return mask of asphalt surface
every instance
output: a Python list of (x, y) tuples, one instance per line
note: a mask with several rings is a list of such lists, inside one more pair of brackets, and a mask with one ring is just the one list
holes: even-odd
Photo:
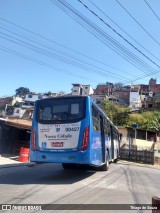
[[(16, 158), (1, 156), (0, 162), (5, 164), (0, 166), (0, 186), (1, 188), (0, 193), (1, 203), (6, 204), (13, 204), (22, 205), (29, 204), (46, 205), (48, 210), (48, 205), (53, 205), (52, 208), (57, 207), (62, 209), (64, 204), (68, 208), (72, 208), (75, 211), (71, 211), (72, 209), (68, 209), (59, 212), (81, 212), (81, 211), (75, 209), (79, 206), (80, 208), (89, 207), (89, 210), (83, 211), (88, 213), (93, 212), (113, 212), (109, 211), (99, 210), (104, 208), (103, 204), (112, 205), (112, 208), (118, 207), (122, 210), (114, 212), (127, 212), (129, 213), (133, 211), (125, 211), (121, 209), (119, 205), (123, 205), (127, 204), (134, 207), (134, 204), (144, 205), (144, 207), (152, 202), (152, 197), (155, 196), (159, 197), (160, 193), (159, 189), (160, 183), (160, 169), (150, 165), (146, 165), (124, 161), (118, 161), (118, 164), (111, 163), (108, 171), (104, 172), (92, 169), (86, 170), (73, 169), (67, 171), (63, 169), (61, 164), (39, 164), (32, 167), (33, 163), (27, 162), (18, 162)], [(151, 211), (139, 211), (144, 212), (151, 213)], [(51, 212), (60, 213), (56, 210)], [(98, 207), (99, 211), (94, 211)], [(123, 209), (126, 206), (122, 206)], [(134, 211), (132, 212), (140, 212), (138, 211)]]
[[(36, 164), (33, 162), (20, 162), (18, 159), (19, 156), (16, 156), (4, 154), (5, 155), (0, 155), (0, 168), (10, 167), (27, 166), (31, 166)], [(129, 161), (124, 160), (120, 160), (119, 159), (118, 164), (131, 165), (135, 165), (137, 166), (151, 168), (156, 169), (160, 169), (160, 165), (156, 164), (155, 165), (147, 164), (140, 163)]]

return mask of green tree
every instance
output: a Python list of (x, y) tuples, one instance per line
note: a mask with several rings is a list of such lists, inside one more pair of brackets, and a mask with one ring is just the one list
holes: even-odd
[(52, 94), (52, 93), (53, 92), (49, 91), (45, 93), (44, 94), (44, 95), (49, 96), (53, 95)]
[(155, 112), (152, 118), (149, 122), (149, 124), (150, 130), (151, 130), (155, 131), (160, 132), (160, 112)]
[(30, 93), (30, 90), (28, 88), (24, 87), (19, 87), (19, 88), (15, 90), (17, 96), (18, 94), (20, 97), (24, 96), (29, 93)]
[(154, 113), (155, 112), (148, 112), (150, 111), (146, 112), (142, 114), (142, 119), (143, 117), (141, 127), (142, 129), (151, 130), (150, 125), (151, 120), (153, 119)]
[(141, 129), (143, 125), (143, 115), (141, 114), (135, 113), (133, 113), (129, 115), (129, 117), (128, 121), (126, 125), (127, 127), (131, 127), (133, 123), (134, 124), (138, 124), (138, 125)]
[(118, 126), (122, 126), (131, 127), (133, 123), (138, 125), (140, 129), (145, 129), (147, 130), (160, 132), (160, 112), (158, 111), (153, 112), (149, 111), (148, 112), (140, 113), (134, 112), (136, 113), (130, 113), (129, 109), (121, 106), (117, 104), (110, 102), (108, 101), (110, 100), (104, 100), (102, 104), (102, 108), (103, 110), (108, 116), (113, 123)]
[(129, 119), (129, 113), (128, 109), (126, 110), (127, 109), (122, 109), (125, 111), (119, 112), (115, 115), (115, 116), (113, 120), (113, 123), (118, 126), (126, 126), (127, 123)]
[(136, 123), (137, 125), (138, 123), (139, 128), (143, 129), (156, 131), (160, 131), (160, 112), (146, 112), (142, 114), (138, 113), (136, 113), (130, 114), (129, 119), (126, 126), (131, 127), (131, 125)]
[(113, 119), (114, 118), (116, 113), (117, 113), (117, 109), (115, 104), (113, 104), (110, 102), (108, 101), (110, 100), (104, 100), (102, 104), (102, 108), (107, 115), (112, 121)]
[(102, 104), (102, 108), (103, 110), (114, 124), (117, 125), (125, 125), (127, 122), (129, 117), (128, 112), (128, 108), (123, 107), (117, 104), (113, 103), (108, 100), (104, 100)]

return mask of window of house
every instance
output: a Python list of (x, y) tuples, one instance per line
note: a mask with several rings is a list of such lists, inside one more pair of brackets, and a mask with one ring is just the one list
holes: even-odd
[(30, 94), (29, 93), (28, 98), (32, 98), (32, 94)]

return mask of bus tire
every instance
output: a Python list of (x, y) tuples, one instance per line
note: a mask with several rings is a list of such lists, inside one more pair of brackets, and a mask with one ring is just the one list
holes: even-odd
[(119, 152), (117, 150), (117, 157), (118, 158), (114, 159), (114, 163), (117, 163), (119, 158)]
[(117, 163), (118, 162), (118, 158), (116, 158), (115, 160), (114, 158), (114, 163)]
[(104, 163), (101, 167), (101, 171), (107, 171), (109, 168), (109, 156), (107, 151), (106, 156), (106, 160), (105, 165)]

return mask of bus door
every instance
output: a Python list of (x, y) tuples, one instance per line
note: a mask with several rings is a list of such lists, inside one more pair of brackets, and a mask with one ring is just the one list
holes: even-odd
[(111, 151), (112, 151), (111, 155), (111, 159), (114, 159), (114, 131), (112, 126), (110, 126), (111, 128)]
[(105, 139), (104, 124), (104, 120), (102, 116), (100, 116), (100, 126), (101, 140), (102, 154), (102, 161), (104, 164), (106, 156), (105, 147)]

